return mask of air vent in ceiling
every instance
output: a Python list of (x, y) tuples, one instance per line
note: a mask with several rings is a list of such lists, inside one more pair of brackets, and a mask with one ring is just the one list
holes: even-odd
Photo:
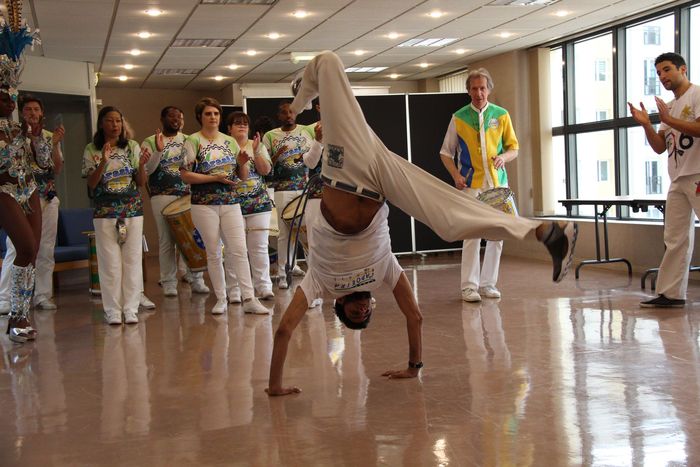
[(189, 47), (217, 47), (224, 48), (230, 46), (235, 41), (232, 39), (177, 39), (173, 42), (172, 47), (180, 48)]
[(161, 69), (156, 69), (154, 74), (158, 76), (172, 76), (191, 75), (195, 75), (199, 73), (200, 69), (176, 68), (165, 68)]

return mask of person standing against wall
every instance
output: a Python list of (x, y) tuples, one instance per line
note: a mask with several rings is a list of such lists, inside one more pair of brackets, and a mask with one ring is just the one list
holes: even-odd
[[(519, 146), (509, 114), (506, 110), (489, 102), (488, 98), (495, 85), (487, 69), (480, 68), (469, 72), (467, 79), (466, 86), (472, 102), (458, 111), (453, 115), (448, 127), (440, 153), (442, 162), (452, 177), (456, 188), (474, 197), (489, 189), (508, 185), (505, 164), (517, 158)], [(503, 241), (487, 241), (483, 264), (480, 267), (480, 239), (466, 239), (463, 243), (461, 278), (461, 291), (462, 299), (467, 302), (477, 302), (484, 298), (500, 298), (501, 294), (496, 286), (498, 278), (500, 259), (503, 246)], [(457, 165), (453, 160), (457, 154)]]

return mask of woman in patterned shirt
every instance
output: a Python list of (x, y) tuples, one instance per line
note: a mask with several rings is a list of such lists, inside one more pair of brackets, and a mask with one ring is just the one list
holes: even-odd
[(101, 109), (98, 116), (98, 129), (91, 142), (84, 150), (82, 174), (86, 179), (94, 204), (94, 226), (102, 302), (106, 321), (110, 324), (122, 324), (122, 315), (126, 324), (138, 323), (137, 315), (143, 284), (142, 255), (143, 209), (139, 188), (144, 185), (146, 178), (144, 166), (148, 159), (148, 153), (141, 155), (139, 143), (126, 137), (123, 115), (116, 107), (106, 106)]
[(221, 106), (214, 98), (203, 98), (195, 105), (195, 116), (201, 127), (200, 131), (188, 137), (185, 142), (183, 164), (181, 169), (182, 180), (191, 185), (192, 219), (203, 241), (207, 254), (208, 271), (217, 300), (211, 314), (223, 314), (227, 309), (228, 302), (234, 302), (236, 297), (231, 293), (227, 301), (227, 293), (221, 247), (222, 239), (225, 249), (226, 268), (234, 269), (243, 295), (243, 309), (244, 313), (265, 314), (271, 312), (255, 298), (252, 284), (245, 240), (245, 226), (240, 205), (240, 200), (235, 188), (239, 180), (245, 180), (249, 177), (248, 153), (240, 150), (234, 139), (218, 131), (221, 115)]

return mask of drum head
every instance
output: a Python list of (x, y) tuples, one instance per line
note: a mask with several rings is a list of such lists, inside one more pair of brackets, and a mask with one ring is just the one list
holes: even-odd
[(281, 218), (287, 221), (291, 221), (295, 216), (295, 211), (299, 216), (301, 213), (301, 207), (297, 208), (302, 200), (302, 196), (300, 195), (291, 200), (283, 209)]
[(166, 216), (176, 215), (186, 211), (190, 210), (191, 206), (191, 195), (186, 195), (177, 199), (166, 206), (161, 212), (162, 215), (168, 217)]

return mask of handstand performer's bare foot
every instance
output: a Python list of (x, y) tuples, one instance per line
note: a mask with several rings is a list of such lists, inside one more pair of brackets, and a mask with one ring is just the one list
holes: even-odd
[(578, 225), (573, 222), (553, 222), (541, 224), (536, 230), (537, 239), (543, 243), (552, 257), (553, 265), (553, 281), (558, 283), (565, 277), (573, 261), (573, 256), (578, 233)]

